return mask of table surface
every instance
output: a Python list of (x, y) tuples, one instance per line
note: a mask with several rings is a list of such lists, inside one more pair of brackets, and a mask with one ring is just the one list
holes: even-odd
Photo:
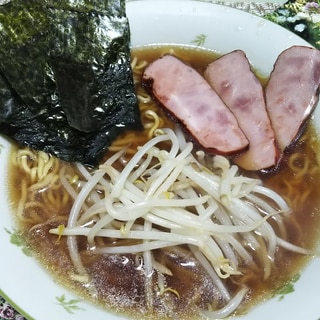
[[(276, 23), (288, 29), (304, 39), (317, 48), (320, 49), (320, 6), (318, 2), (301, 0), (290, 1), (283, 4), (279, 4), (273, 0), (267, 3), (259, 2), (260, 3), (250, 2), (248, 0), (240, 1), (229, 1), (227, 2), (223, 1), (205, 0), (209, 2), (218, 3), (238, 9), (250, 12), (263, 17)], [(10, 303), (0, 296), (0, 320), (28, 320), (18, 313), (10, 304)]]

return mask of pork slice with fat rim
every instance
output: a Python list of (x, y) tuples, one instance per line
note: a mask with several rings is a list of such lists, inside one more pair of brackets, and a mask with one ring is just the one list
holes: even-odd
[(292, 143), (299, 135), (304, 124), (312, 113), (318, 101), (318, 92), (320, 80), (320, 51), (316, 49), (304, 46), (293, 46), (281, 52), (275, 63), (265, 91), (267, 108), (277, 140), (282, 151)]
[(249, 141), (249, 149), (234, 159), (234, 163), (247, 170), (259, 170), (272, 167), (277, 163), (279, 152), (276, 146), (274, 134), (269, 117), (266, 110), (263, 87), (256, 75), (252, 72), (250, 64), (245, 54), (242, 50), (236, 50), (226, 54), (209, 64), (205, 71), (204, 75), (208, 82), (234, 114), (238, 121), (240, 127)]
[(202, 146), (206, 151), (221, 154), (228, 155), (237, 153), (245, 149), (248, 145), (248, 141), (239, 127), (236, 119), (233, 115), (203, 77), (194, 69), (172, 55), (166, 55), (151, 63), (145, 70), (142, 77), (143, 84), (163, 107), (167, 111), (183, 124), (186, 130), (190, 133), (194, 140)]

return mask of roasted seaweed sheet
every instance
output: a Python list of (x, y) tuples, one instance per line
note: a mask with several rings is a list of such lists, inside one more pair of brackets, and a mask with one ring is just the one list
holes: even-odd
[(13, 0), (8, 3), (0, 6), (0, 133), (9, 136), (21, 144), (50, 153), (68, 162), (78, 161), (85, 164), (96, 165), (106, 152), (107, 148), (117, 136), (125, 130), (141, 128), (140, 116), (130, 63), (130, 32), (129, 23), (125, 13), (125, 0), (63, 0)]

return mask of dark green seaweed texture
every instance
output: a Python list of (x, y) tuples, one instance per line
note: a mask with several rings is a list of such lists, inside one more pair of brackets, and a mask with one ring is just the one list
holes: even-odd
[(125, 130), (134, 129), (141, 129), (140, 117), (130, 64), (130, 32), (128, 20), (125, 14), (125, 0), (74, 0), (67, 1), (51, 0), (13, 0), (7, 4), (0, 6), (0, 132), (27, 146), (50, 153), (66, 161), (77, 161), (87, 164), (96, 165), (114, 139)]

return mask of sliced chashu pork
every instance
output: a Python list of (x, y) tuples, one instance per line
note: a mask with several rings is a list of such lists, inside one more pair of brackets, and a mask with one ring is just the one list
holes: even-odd
[(209, 83), (237, 118), (240, 127), (250, 142), (249, 149), (234, 159), (234, 162), (246, 170), (259, 170), (271, 167), (276, 165), (279, 153), (275, 143), (275, 136), (266, 109), (263, 88), (260, 82), (252, 71), (250, 64), (244, 52), (240, 50), (236, 50), (221, 57), (210, 64), (205, 71), (205, 77)]
[(302, 127), (305, 122), (309, 117), (317, 104), (320, 79), (320, 52), (319, 50), (303, 46), (293, 46), (283, 51), (279, 56), (276, 61), (265, 91), (267, 108), (278, 143), (282, 151), (294, 141), (298, 137)]
[(152, 94), (161, 105), (172, 115), (184, 125), (187, 130), (198, 143), (207, 151), (227, 155), (234, 154), (246, 149), (249, 142), (239, 127), (236, 119), (217, 94), (210, 86), (207, 82), (198, 72), (175, 57), (170, 55), (165, 55), (149, 65), (144, 72), (142, 79), (143, 85), (150, 90)]

